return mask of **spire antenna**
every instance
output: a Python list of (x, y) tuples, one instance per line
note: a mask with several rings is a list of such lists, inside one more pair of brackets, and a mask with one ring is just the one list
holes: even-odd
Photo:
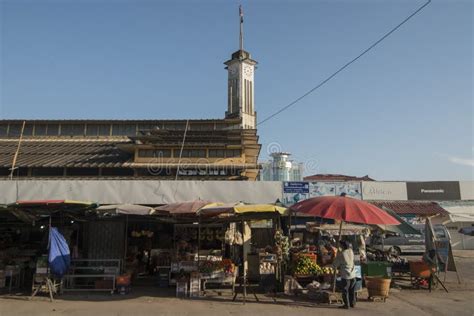
[(243, 14), (242, 5), (240, 5), (239, 8), (240, 26), (240, 50), (243, 50), (243, 22), (244, 22), (243, 18)]

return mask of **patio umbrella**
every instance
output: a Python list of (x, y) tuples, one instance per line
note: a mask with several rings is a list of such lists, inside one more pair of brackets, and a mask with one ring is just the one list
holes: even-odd
[(101, 206), (96, 209), (99, 214), (104, 215), (120, 215), (118, 214), (127, 215), (152, 215), (156, 210), (151, 207), (144, 206), (140, 205), (128, 204), (121, 204), (119, 205), (107, 205)]
[(167, 213), (171, 215), (194, 215), (202, 208), (207, 205), (211, 204), (215, 204), (214, 202), (202, 200), (197, 200), (193, 201), (183, 202), (177, 203), (173, 203), (161, 206), (155, 208), (155, 210), (159, 212), (163, 212)]
[(371, 224), (375, 225), (379, 224), (386, 225), (399, 225), (400, 222), (383, 210), (372, 204), (359, 200), (344, 196), (323, 196), (304, 200), (295, 204), (290, 209), (295, 212), (311, 215), (318, 217), (337, 220), (343, 222), (347, 222), (363, 224)]
[[(381, 209), (373, 205), (366, 202), (341, 195), (342, 196), (325, 196), (312, 198), (296, 203), (290, 209), (295, 212), (307, 214), (317, 217), (333, 219), (340, 221), (338, 243), (339, 244), (341, 237), (342, 226), (344, 222), (347, 222), (363, 224), (371, 224), (375, 225), (379, 224), (390, 225), (398, 225), (400, 222)], [(335, 291), (335, 278), (334, 276), (333, 291)]]

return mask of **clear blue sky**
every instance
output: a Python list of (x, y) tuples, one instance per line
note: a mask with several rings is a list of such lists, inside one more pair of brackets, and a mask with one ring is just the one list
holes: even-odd
[[(1, 46), (0, 118), (54, 119), (71, 118), (164, 118), (222, 118), (226, 109), (226, 74), (223, 63), (238, 46), (238, 1), (201, 1), (29, 0), (0, 0)], [(261, 158), (266, 159), (269, 143), (293, 154), (295, 159), (307, 163), (308, 173), (340, 173), (354, 175), (369, 175), (379, 180), (444, 180), (473, 178), (473, 1), (435, 1), (380, 45), (326, 85), (290, 109), (259, 127), (262, 149)], [(245, 17), (245, 47), (259, 63), (256, 75), (255, 93), (258, 116), (262, 119), (310, 89), (344, 63), (351, 59), (421, 5), (424, 1), (268, 1), (243, 1)]]

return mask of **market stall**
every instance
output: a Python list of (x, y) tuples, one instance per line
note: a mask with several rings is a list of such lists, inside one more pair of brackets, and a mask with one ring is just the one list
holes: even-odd
[(19, 201), (9, 204), (2, 212), (0, 224), (0, 289), (5, 288), (10, 292), (20, 289), (34, 287), (36, 276), (39, 270), (43, 274), (49, 271), (47, 256), (48, 248), (48, 234), (52, 227), (58, 227), (71, 249), (77, 249), (80, 245), (81, 225), (79, 221), (90, 216), (90, 211), (96, 207), (97, 203), (79, 201), (61, 200), (44, 200), (39, 201)]
[[(333, 252), (333, 258), (338, 251), (339, 242), (341, 241), (343, 228), (345, 222), (361, 224), (369, 224), (374, 225), (378, 224), (389, 225), (398, 225), (399, 221), (394, 218), (384, 211), (368, 203), (341, 195), (342, 196), (329, 196), (307, 199), (292, 206), (291, 211), (314, 216), (320, 218), (328, 218), (338, 221), (337, 238), (337, 243), (332, 240), (327, 241), (324, 247), (329, 253)], [(320, 295), (330, 302), (337, 299), (337, 295), (335, 295), (336, 285), (336, 271), (334, 271), (332, 280), (331, 293), (328, 293), (328, 289), (327, 285), (321, 286), (315, 282), (315, 286), (321, 293), (325, 291), (325, 295)], [(308, 270), (314, 274), (321, 273), (321, 268), (312, 259)], [(366, 238), (358, 238), (362, 244)], [(377, 280), (371, 279), (371, 283), (377, 283)], [(305, 262), (309, 263), (309, 259), (304, 259), (303, 266)], [(321, 248), (321, 252), (325, 251)]]
[[(266, 292), (276, 292), (278, 287), (278, 283), (283, 281), (282, 272), (282, 267), (287, 259), (289, 247), (287, 237), (283, 235), (281, 228), (280, 217), (286, 214), (286, 208), (272, 204), (248, 204), (239, 203), (231, 205), (209, 206), (201, 209), (200, 214), (200, 218), (211, 218), (229, 223), (232, 230), (226, 232), (226, 236), (241, 236), (242, 241), (241, 246), (236, 248), (234, 253), (239, 254), (233, 258), (240, 268), (239, 286), (245, 303), (247, 292), (247, 286), (257, 281), (258, 287)], [(270, 228), (272, 236), (270, 244), (257, 246), (256, 241), (252, 246), (252, 223), (258, 223), (256, 226), (262, 227), (262, 225)], [(225, 239), (232, 244), (232, 240), (238, 241), (240, 237)], [(234, 246), (240, 246), (240, 242), (234, 242)], [(255, 298), (258, 300), (256, 295), (254, 291)], [(237, 293), (234, 297), (236, 300)]]

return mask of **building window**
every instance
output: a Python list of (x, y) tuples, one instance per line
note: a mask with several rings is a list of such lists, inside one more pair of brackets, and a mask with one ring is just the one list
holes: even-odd
[(8, 125), (6, 124), (0, 124), (0, 136), (7, 136)]
[(61, 136), (84, 136), (84, 128), (85, 128), (84, 124), (62, 124), (61, 127)]
[[(186, 123), (178, 123), (174, 124), (165, 124), (163, 127), (164, 129), (169, 130), (185, 130), (186, 128)], [(189, 126), (188, 127), (189, 129)]]
[(136, 125), (134, 124), (113, 124), (112, 129), (112, 135), (115, 136), (135, 136), (136, 134)]
[(225, 150), (223, 149), (209, 149), (209, 157), (212, 158), (224, 158), (225, 156)]
[(252, 114), (253, 114), (253, 88), (252, 81), (249, 81), (249, 113)]
[(88, 124), (87, 127), (86, 135), (89, 136), (109, 136), (110, 134), (110, 125), (108, 124)]
[(166, 158), (170, 158), (171, 156), (171, 150), (169, 149), (141, 149), (138, 151), (138, 155), (139, 157), (156, 158), (161, 158), (159, 157)]
[(156, 130), (160, 129), (160, 128), (158, 124), (154, 124), (150, 123), (152, 124), (142, 124), (138, 125), (138, 130), (143, 132)]
[(33, 124), (25, 124), (25, 126), (23, 132), (23, 136), (32, 136), (33, 134)]
[(133, 176), (134, 174), (134, 170), (129, 168), (103, 168), (102, 171), (102, 176)]
[(57, 136), (59, 133), (59, 124), (48, 124), (47, 127), (47, 136)]
[(32, 168), (31, 171), (31, 175), (35, 177), (56, 177), (63, 176), (64, 172), (64, 169), (62, 168)]
[(47, 129), (47, 125), (45, 124), (35, 124), (35, 130), (34, 132), (35, 136), (45, 136), (46, 134)]
[(13, 137), (19, 137), (21, 132), (22, 125), (20, 124), (11, 124), (10, 123), (8, 136)]
[(197, 124), (190, 124), (189, 129), (192, 130), (201, 131), (210, 130), (214, 130), (214, 128), (213, 124), (195, 123)]
[(67, 168), (66, 172), (68, 176), (76, 176), (80, 177), (87, 176), (98, 176), (99, 174), (99, 168)]
[[(202, 149), (183, 149), (181, 157), (184, 158), (205, 158), (206, 156), (206, 150)], [(179, 157), (180, 153), (180, 149), (175, 149), (174, 154), (175, 157)]]
[[(10, 126), (8, 136), (13, 137), (19, 137), (21, 134), (23, 126), (22, 122), (21, 124), (10, 124)], [(25, 124), (25, 126), (23, 132), (23, 136), (31, 136), (33, 133), (33, 125), (29, 124)]]
[(226, 152), (226, 157), (229, 158), (241, 157), (241, 150), (239, 149), (227, 149)]

